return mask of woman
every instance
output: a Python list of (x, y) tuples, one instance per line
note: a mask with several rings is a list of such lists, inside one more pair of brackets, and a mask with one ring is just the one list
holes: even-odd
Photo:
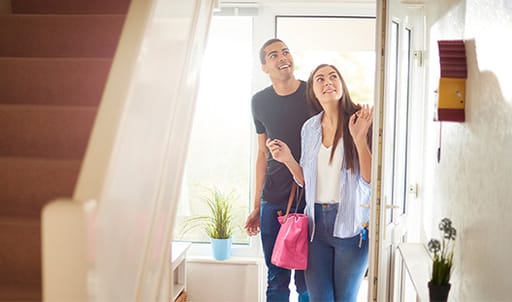
[(308, 266), (305, 272), (306, 281), (311, 301), (356, 301), (360, 285), (368, 263), (368, 240), (366, 240), (366, 228), (369, 216), (368, 208), (360, 205), (369, 203), (371, 174), (371, 130), (373, 111), (368, 105), (359, 106), (352, 102), (346, 84), (338, 70), (333, 65), (321, 64), (311, 74), (307, 83), (307, 99), (313, 107), (322, 111), (306, 121), (301, 130), (302, 146), (300, 164), (293, 158), (287, 145), (278, 139), (267, 140), (267, 145), (274, 159), (285, 164), (292, 174), (296, 182), (305, 189), (306, 201), (306, 212), (309, 218), (309, 228), (310, 236)]

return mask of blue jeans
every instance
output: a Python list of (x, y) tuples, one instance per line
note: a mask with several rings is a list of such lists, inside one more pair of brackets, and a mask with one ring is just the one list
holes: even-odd
[[(262, 245), (266, 264), (268, 269), (267, 282), (267, 288), (266, 292), (267, 302), (288, 302), (290, 293), (289, 287), (291, 276), (291, 270), (278, 267), (271, 263), (271, 257), (275, 242), (280, 226), (277, 217), (277, 212), (282, 210), (283, 216), (286, 212), (286, 205), (282, 206), (261, 200), (260, 213), (260, 225)], [(304, 275), (304, 271), (295, 270), (295, 284), (299, 297), (299, 302), (305, 302), (310, 301), (306, 287)], [(293, 204), (290, 212), (295, 211)]]
[(353, 302), (357, 300), (360, 285), (368, 265), (368, 240), (363, 240), (360, 248), (359, 245), (360, 235), (350, 238), (341, 239), (333, 236), (334, 225), (338, 208), (338, 204), (315, 204), (315, 232), (313, 241), (309, 245), (308, 267), (305, 273), (306, 281), (311, 301), (316, 302), (328, 302), (332, 301)]

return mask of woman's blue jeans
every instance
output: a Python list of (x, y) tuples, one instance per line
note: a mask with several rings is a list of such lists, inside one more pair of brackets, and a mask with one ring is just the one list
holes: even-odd
[(328, 302), (333, 301), (352, 302), (357, 301), (359, 289), (368, 264), (368, 240), (363, 240), (359, 248), (360, 235), (350, 238), (343, 239), (332, 236), (338, 207), (338, 204), (315, 204), (315, 232), (313, 241), (309, 245), (308, 267), (305, 272), (306, 281), (311, 302)]
[[(271, 258), (276, 238), (280, 228), (280, 225), (277, 219), (277, 212), (282, 210), (283, 216), (286, 212), (286, 205), (282, 206), (261, 200), (260, 213), (260, 227), (262, 244), (266, 265), (268, 270), (267, 279), (267, 288), (266, 292), (267, 302), (288, 302), (290, 293), (289, 287), (291, 276), (291, 270), (278, 267), (271, 263)], [(304, 275), (304, 271), (296, 270), (294, 274), (295, 278), (295, 284), (299, 297), (299, 302), (305, 302), (309, 301), (308, 293), (306, 287)], [(293, 205), (291, 211), (295, 211)]]

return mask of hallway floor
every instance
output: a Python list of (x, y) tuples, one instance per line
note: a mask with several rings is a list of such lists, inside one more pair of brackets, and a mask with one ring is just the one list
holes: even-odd
[[(366, 277), (361, 284), (358, 297), (357, 302), (365, 302), (367, 301), (368, 281)], [(298, 302), (298, 296), (296, 291), (295, 290), (295, 286), (294, 284), (290, 284), (290, 302)]]

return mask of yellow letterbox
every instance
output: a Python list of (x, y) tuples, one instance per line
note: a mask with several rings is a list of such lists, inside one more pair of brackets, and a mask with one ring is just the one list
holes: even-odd
[(448, 121), (463, 122), (465, 119), (465, 84), (467, 76), (467, 70), (464, 40), (446, 40), (444, 41), (438, 41), (440, 62), (441, 75), (437, 92), (436, 120), (441, 121)]

